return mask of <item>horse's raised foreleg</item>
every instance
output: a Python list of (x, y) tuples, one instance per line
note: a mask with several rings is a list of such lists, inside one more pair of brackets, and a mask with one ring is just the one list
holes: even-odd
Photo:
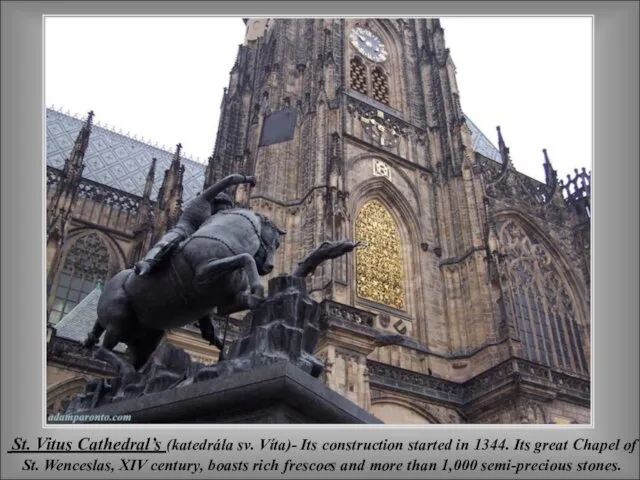
[(236, 295), (230, 303), (222, 306), (218, 306), (217, 313), (224, 316), (246, 310), (250, 310), (254, 309), (262, 303), (265, 299), (255, 295), (242, 293)]
[(196, 270), (195, 282), (199, 284), (213, 283), (222, 277), (240, 268), (244, 268), (248, 277), (251, 289), (251, 293), (260, 297), (264, 297), (264, 289), (261, 283), (254, 258), (250, 254), (244, 253), (235, 256), (211, 261), (199, 266)]

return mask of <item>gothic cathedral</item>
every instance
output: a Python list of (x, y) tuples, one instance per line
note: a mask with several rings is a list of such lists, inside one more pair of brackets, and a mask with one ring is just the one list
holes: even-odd
[[(540, 182), (515, 171), (499, 127), (496, 148), (464, 114), (453, 63), (438, 19), (244, 19), (247, 31), (225, 89), (214, 150), (206, 166), (182, 157), (180, 144), (173, 153), (93, 123), (93, 111), (83, 120), (47, 109), (47, 407), (57, 412), (69, 397), (83, 390), (87, 379), (114, 373), (81, 345), (92, 324), (102, 284), (121, 269), (131, 267), (178, 218), (183, 202), (231, 172), (256, 175), (256, 186), (243, 185), (230, 192), (237, 203), (265, 213), (286, 231), (272, 276), (292, 271), (309, 250), (323, 241), (349, 238), (366, 244), (353, 253), (321, 265), (308, 280), (308, 291), (323, 306), (322, 333), (315, 354), (327, 364), (322, 379), (328, 386), (388, 423), (590, 423), (590, 174), (584, 170), (559, 181), (545, 150), (540, 161), (547, 181)], [(219, 351), (202, 340), (195, 326), (167, 332), (165, 340), (183, 348), (200, 361), (215, 362)], [(242, 316), (231, 319), (227, 342), (242, 329)]]

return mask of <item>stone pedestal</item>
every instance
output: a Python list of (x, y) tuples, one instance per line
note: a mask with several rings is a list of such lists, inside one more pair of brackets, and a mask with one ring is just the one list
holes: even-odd
[(308, 296), (304, 279), (285, 275), (273, 278), (269, 281), (268, 298), (259, 307), (248, 313), (244, 320), (249, 332), (234, 342), (230, 348), (228, 358), (218, 364), (200, 370), (196, 376), (196, 382), (239, 372), (245, 372), (260, 366), (283, 361), (290, 362), (313, 377), (317, 377), (324, 371), (324, 363), (313, 354), (319, 337), (319, 320), (321, 311), (319, 304)]
[(313, 355), (318, 340), (320, 311), (319, 304), (309, 297), (306, 292), (305, 279), (288, 276), (278, 276), (269, 281), (268, 300), (257, 309), (249, 313), (245, 321), (250, 323), (249, 334), (235, 342), (230, 351), (229, 360), (236, 363), (245, 362), (252, 367), (287, 359), (314, 377), (318, 377), (324, 369), (324, 364)]
[(242, 372), (142, 396), (84, 411), (83, 415), (131, 415), (131, 423), (277, 423), (288, 424), (292, 423), (367, 424), (383, 422), (332, 390), (290, 362), (282, 361), (263, 366), (247, 372)]

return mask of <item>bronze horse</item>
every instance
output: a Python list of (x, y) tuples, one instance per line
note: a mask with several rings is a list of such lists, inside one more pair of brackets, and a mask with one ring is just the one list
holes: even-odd
[[(191, 235), (179, 243), (168, 255), (165, 261), (157, 266), (151, 275), (144, 276), (136, 275), (133, 269), (124, 269), (107, 282), (99, 300), (97, 310), (98, 318), (84, 345), (93, 346), (104, 332), (103, 347), (110, 351), (120, 342), (127, 345), (134, 368), (138, 369), (144, 365), (159, 343), (165, 330), (199, 322), (205, 338), (221, 348), (220, 342), (216, 339), (209, 318), (214, 309), (222, 315), (253, 308), (264, 299), (264, 290), (259, 277), (272, 271), (275, 252), (280, 245), (280, 236), (286, 233), (266, 217), (249, 209), (234, 208), (218, 212), (207, 220)], [(209, 323), (211, 337), (207, 338), (203, 323)]]

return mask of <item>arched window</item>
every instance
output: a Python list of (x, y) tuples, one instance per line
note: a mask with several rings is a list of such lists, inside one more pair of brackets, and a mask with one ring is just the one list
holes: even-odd
[(366, 68), (362, 61), (359, 57), (353, 57), (350, 62), (350, 88), (367, 96), (368, 92), (368, 86), (367, 88), (368, 81), (367, 77)]
[(363, 205), (357, 217), (355, 237), (357, 241), (361, 241), (367, 246), (356, 249), (356, 279), (358, 296), (401, 310), (406, 308), (404, 285), (404, 272), (400, 239), (397, 226), (392, 216), (383, 204), (376, 200), (371, 200)]
[(54, 300), (49, 318), (50, 322), (55, 324), (60, 320), (95, 288), (97, 282), (106, 280), (109, 267), (109, 257), (108, 250), (96, 233), (91, 233), (78, 239), (71, 247), (67, 255), (62, 269), (60, 273)]
[(383, 72), (381, 68), (378, 67), (373, 70), (372, 75), (372, 86), (373, 98), (378, 101), (387, 105), (389, 105), (389, 87), (387, 75)]
[(516, 319), (516, 324), (522, 346), (522, 353), (525, 358), (537, 362), (585, 374), (589, 371), (572, 298), (568, 286), (561, 277), (547, 249), (541, 244), (532, 239), (513, 221), (505, 221), (499, 228), (499, 237), (506, 257), (510, 294)]

